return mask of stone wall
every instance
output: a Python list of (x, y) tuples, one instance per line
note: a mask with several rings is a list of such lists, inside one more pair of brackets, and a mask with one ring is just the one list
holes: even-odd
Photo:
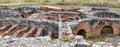
[[(90, 18), (86, 19), (83, 19), (78, 21), (77, 20), (78, 24), (71, 24), (72, 29), (73, 30), (73, 34), (76, 35), (78, 31), (79, 32), (82, 28), (83, 29), (86, 31), (86, 37), (93, 36), (100, 36), (101, 34), (101, 29), (105, 26), (109, 26), (113, 28), (113, 35), (117, 35), (120, 34), (120, 26), (119, 28), (120, 24), (120, 19), (110, 18), (105, 18), (107, 19), (101, 18)], [(77, 25), (73, 28), (72, 26), (75, 25)]]
[(96, 17), (105, 18), (120, 18), (120, 14), (118, 13), (107, 11), (99, 11), (92, 14)]

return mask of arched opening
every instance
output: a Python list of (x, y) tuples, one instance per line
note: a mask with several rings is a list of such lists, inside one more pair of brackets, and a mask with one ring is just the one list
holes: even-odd
[(101, 30), (101, 34), (102, 36), (106, 36), (113, 35), (113, 28), (110, 26), (104, 26)]
[(78, 31), (77, 35), (82, 35), (85, 39), (86, 37), (86, 31), (83, 29), (82, 29)]

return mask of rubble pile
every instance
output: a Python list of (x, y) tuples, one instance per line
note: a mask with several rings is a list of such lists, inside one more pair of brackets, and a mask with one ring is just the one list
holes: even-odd
[[(73, 39), (68, 41), (70, 42), (66, 42), (62, 41), (55, 39), (57, 40), (50, 40), (52, 39), (48, 36), (41, 37), (27, 38), (20, 38), (8, 36), (7, 36), (0, 38), (0, 47), (119, 47), (120, 45), (119, 44), (120, 42), (109, 42), (105, 41), (99, 42), (94, 42), (86, 40), (80, 36), (75, 36), (75, 38), (71, 38), (72, 36), (69, 38)], [(111, 38), (111, 40), (105, 39), (109, 41), (110, 41), (116, 38)], [(119, 40), (119, 37), (116, 39)]]

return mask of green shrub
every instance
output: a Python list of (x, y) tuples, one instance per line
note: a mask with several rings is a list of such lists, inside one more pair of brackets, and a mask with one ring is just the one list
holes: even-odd
[(80, 13), (79, 17), (82, 19), (83, 17)]
[(71, 39), (67, 36), (65, 37), (64, 38), (64, 42), (67, 42)]
[(59, 42), (58, 41), (60, 40), (57, 39), (53, 40), (54, 45), (55, 44)]
[(86, 39), (93, 40), (95, 39), (95, 36), (90, 36)]

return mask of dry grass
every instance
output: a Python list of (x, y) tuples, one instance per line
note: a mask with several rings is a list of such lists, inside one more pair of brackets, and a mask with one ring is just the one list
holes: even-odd
[[(16, 2), (24, 2), (22, 3), (26, 2), (30, 2), (41, 3), (48, 1), (51, 2), (59, 2), (63, 0), (17, 0), (19, 1), (15, 0), (4, 0), (1, 2), (6, 3), (11, 3), (15, 1)], [(116, 3), (118, 1), (116, 0), (65, 0), (65, 2), (75, 2), (81, 4), (82, 3), (89, 2), (100, 3), (105, 2), (109, 2)]]
[[(70, 2), (74, 3), (74, 2), (79, 4), (77, 5), (57, 5), (52, 3), (61, 2), (63, 0), (17, 0), (19, 1), (15, 0), (17, 1), (13, 0), (4, 0), (2, 1), (0, 0), (0, 3), (5, 4), (9, 4), (18, 2), (23, 3), (31, 3), (31, 2), (36, 4), (29, 4), (30, 6), (43, 5), (57, 6), (60, 7), (70, 7), (74, 6), (78, 7), (82, 4), (87, 2), (98, 3), (109, 2), (115, 4), (116, 6), (120, 6), (120, 2), (119, 4), (117, 0), (65, 0), (65, 2)], [(115, 7), (111, 8), (110, 9), (110, 10), (120, 12), (119, 8), (113, 8)], [(10, 5), (10, 7), (14, 7), (21, 6), (23, 5)], [(92, 7), (90, 6), (85, 6), (88, 7)], [(24, 4), (23, 6), (25, 6)], [(49, 2), (46, 2), (47, 1)], [(28, 7), (28, 4), (27, 5)]]

